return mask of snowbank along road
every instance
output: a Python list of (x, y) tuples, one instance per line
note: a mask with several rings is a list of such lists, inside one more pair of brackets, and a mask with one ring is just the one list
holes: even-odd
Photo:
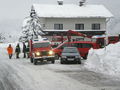
[(15, 55), (11, 60), (9, 60), (6, 52), (6, 48), (8, 44), (7, 44), (2, 45), (1, 43), (0, 48), (0, 86), (0, 90), (120, 90), (120, 79), (111, 77), (112, 76), (107, 76), (102, 74), (93, 72), (88, 70), (84, 67), (84, 62), (83, 60), (82, 65), (76, 64), (62, 65), (58, 62), (60, 61), (58, 59), (55, 64), (51, 64), (48, 62), (38, 63), (38, 65), (36, 66), (31, 63), (30, 63), (29, 59), (23, 59), (21, 54), (20, 59), (15, 59)]

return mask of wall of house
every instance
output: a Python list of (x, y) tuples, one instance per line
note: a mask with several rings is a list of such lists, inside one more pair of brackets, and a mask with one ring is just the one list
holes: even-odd
[(70, 30), (68, 29), (75, 30), (75, 24), (83, 23), (84, 25), (84, 30), (91, 30), (92, 26), (91, 28), (92, 23), (100, 23), (101, 25), (101, 30), (105, 30), (106, 28), (106, 19), (104, 18), (81, 18), (83, 19), (75, 18), (72, 19), (68, 18), (69, 19), (61, 18), (45, 18), (47, 19), (40, 18), (42, 24), (46, 24), (45, 25), (44, 29), (49, 30), (54, 30), (54, 24), (63, 24), (63, 29), (66, 30)]
[(46, 29), (45, 28), (46, 19), (44, 18), (39, 18), (39, 19), (42, 29)]

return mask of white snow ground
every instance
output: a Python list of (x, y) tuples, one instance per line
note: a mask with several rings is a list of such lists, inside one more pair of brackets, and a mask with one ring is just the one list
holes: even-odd
[(85, 64), (86, 65), (84, 66), (90, 70), (101, 73), (113, 76), (118, 77), (120, 76), (120, 42), (119, 42), (115, 44), (111, 44), (107, 46), (106, 47), (106, 48), (95, 50), (91, 49), (89, 52), (88, 58)]
[[(0, 77), (0, 90), (101, 90), (94, 87), (87, 85), (81, 83), (76, 80), (73, 79), (65, 76), (65, 75), (53, 72), (46, 68), (41, 65), (36, 66), (32, 65), (31, 64), (27, 59), (22, 59), (24, 58), (19, 59), (15, 59), (15, 55), (11, 60), (9, 60), (7, 55), (6, 48), (9, 45), (7, 44), (0, 44)], [(15, 43), (16, 44), (11, 44), (14, 46), (17, 44)], [(22, 55), (21, 56), (22, 58)]]

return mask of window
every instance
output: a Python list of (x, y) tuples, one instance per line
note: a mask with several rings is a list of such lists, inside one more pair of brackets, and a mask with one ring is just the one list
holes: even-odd
[(57, 30), (63, 30), (63, 24), (54, 24), (54, 29)]
[(108, 37), (109, 41), (116, 41), (116, 38), (114, 37)]
[(76, 41), (84, 41), (84, 38), (76, 38)]
[(99, 24), (95, 23), (97, 24), (92, 24), (92, 30), (100, 30), (100, 24)]
[(92, 44), (83, 43), (82, 46), (82, 48), (91, 48), (92, 46)]
[(45, 24), (43, 24), (43, 27), (45, 27)]
[(75, 30), (84, 30), (84, 24), (75, 24)]
[(46, 42), (42, 43), (34, 43), (33, 46), (34, 48), (38, 48), (47, 47), (51, 44), (49, 42)]

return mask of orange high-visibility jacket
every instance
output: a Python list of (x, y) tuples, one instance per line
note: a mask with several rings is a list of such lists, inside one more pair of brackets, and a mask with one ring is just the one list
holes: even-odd
[(9, 47), (7, 48), (8, 54), (12, 54), (13, 52), (13, 48), (11, 47)]

